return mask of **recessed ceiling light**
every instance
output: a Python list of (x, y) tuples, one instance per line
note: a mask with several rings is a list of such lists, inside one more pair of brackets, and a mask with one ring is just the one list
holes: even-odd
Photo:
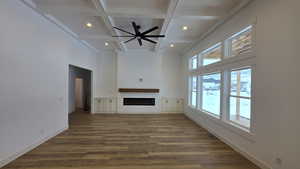
[(174, 46), (174, 44), (170, 44), (170, 47), (173, 48)]
[(105, 46), (108, 46), (110, 44), (107, 42), (105, 42)]
[(89, 29), (90, 28), (93, 26), (92, 23), (88, 22), (87, 21), (86, 25)]
[(183, 26), (182, 29), (183, 30), (185, 31), (188, 30), (188, 26)]

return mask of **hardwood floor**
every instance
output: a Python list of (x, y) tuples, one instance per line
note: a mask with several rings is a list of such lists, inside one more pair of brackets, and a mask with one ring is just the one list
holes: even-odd
[(13, 168), (22, 169), (65, 169), (69, 168), (76, 169), (259, 169), (256, 166), (214, 137), (181, 114), (143, 115), (119, 115), (115, 114), (109, 115), (91, 115), (79, 113), (70, 116), (70, 129), (50, 140), (6, 166), (4, 169), (9, 169)]

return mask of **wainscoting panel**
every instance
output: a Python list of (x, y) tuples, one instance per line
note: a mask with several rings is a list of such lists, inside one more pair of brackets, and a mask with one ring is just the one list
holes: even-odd
[(99, 98), (95, 98), (95, 105), (94, 103), (95, 107), (95, 113), (116, 113), (117, 109), (117, 98), (111, 97), (101, 97)]
[[(94, 107), (95, 113), (118, 113), (117, 106), (118, 102), (117, 104), (118, 99), (114, 97), (96, 97), (98, 98), (94, 98), (95, 108)], [(162, 97), (161, 97), (159, 101), (160, 103), (160, 112), (165, 113), (183, 113), (183, 99), (181, 98)]]
[(161, 112), (166, 113), (182, 113), (183, 111), (183, 99), (181, 98), (174, 98), (166, 97), (162, 97), (161, 100)]

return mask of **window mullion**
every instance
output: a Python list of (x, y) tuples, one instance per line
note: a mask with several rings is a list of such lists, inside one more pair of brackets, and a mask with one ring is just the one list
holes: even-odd
[(221, 56), (221, 60), (222, 62), (225, 58), (226, 54), (226, 42), (222, 42), (221, 45), (221, 51), (222, 51)]
[(198, 100), (199, 98), (198, 103), (197, 109), (198, 108), (200, 111), (202, 108), (202, 94), (203, 96), (202, 89), (202, 76), (200, 76), (202, 75), (198, 76), (198, 95), (199, 93)]
[(191, 105), (191, 90), (192, 92), (191, 87), (191, 76), (189, 76), (188, 79), (188, 104)]
[(223, 73), (223, 77), (222, 81), (223, 83), (222, 88), (223, 86), (222, 91), (223, 95), (222, 96), (222, 119), (226, 121), (227, 120), (229, 120), (229, 104), (230, 100), (229, 102), (230, 88), (230, 74), (228, 70), (225, 70)]
[(198, 53), (198, 67), (202, 67), (203, 63), (203, 60), (201, 52), (199, 55)]
[(193, 83), (192, 82), (193, 76), (190, 76), (189, 81), (189, 105), (192, 105), (192, 97), (193, 87)]

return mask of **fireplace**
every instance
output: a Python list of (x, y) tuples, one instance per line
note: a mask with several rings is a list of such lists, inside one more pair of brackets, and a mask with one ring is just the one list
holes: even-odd
[(129, 113), (127, 114), (136, 113), (141, 114), (155, 113), (159, 113), (160, 111), (160, 92), (159, 94), (160, 89), (152, 88), (119, 88), (118, 104), (118, 108), (117, 109), (118, 113)]
[(155, 98), (123, 98), (123, 105), (126, 106), (155, 106)]

